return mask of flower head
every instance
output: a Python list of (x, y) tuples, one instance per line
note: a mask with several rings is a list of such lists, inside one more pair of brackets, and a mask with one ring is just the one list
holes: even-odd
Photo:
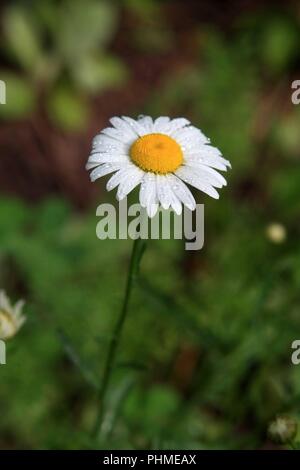
[(134, 188), (140, 184), (140, 205), (146, 208), (149, 217), (153, 217), (157, 211), (159, 204), (165, 209), (171, 207), (179, 215), (182, 210), (182, 204), (191, 210), (195, 210), (196, 202), (186, 183), (216, 199), (220, 197), (215, 188), (220, 188), (226, 185), (226, 180), (217, 170), (225, 171), (231, 166), (228, 160), (224, 159), (218, 149), (211, 146), (208, 138), (185, 118), (171, 119), (167, 117), (160, 117), (154, 120), (148, 116), (141, 116), (136, 120), (123, 116), (109, 119), (112, 126), (104, 129), (93, 139), (93, 147), (86, 166), (86, 170), (92, 170), (90, 176), (92, 181), (109, 174), (114, 173), (106, 185), (108, 191), (118, 187), (116, 199), (121, 200), (127, 196)]
[(22, 310), (24, 305), (24, 301), (20, 300), (16, 303), (14, 307), (12, 306), (10, 301), (3, 289), (0, 293), (0, 340), (6, 340), (14, 336), (19, 330), (23, 324), (27, 320), (22, 314)]
[(266, 232), (267, 238), (272, 242), (276, 244), (280, 244), (284, 242), (286, 240), (287, 234), (285, 226), (279, 223), (272, 223), (267, 227)]
[(281, 415), (282, 416), (277, 416), (275, 420), (271, 422), (268, 428), (268, 434), (271, 440), (277, 443), (281, 444), (285, 444), (293, 441), (297, 434), (298, 427), (297, 422), (293, 417)]

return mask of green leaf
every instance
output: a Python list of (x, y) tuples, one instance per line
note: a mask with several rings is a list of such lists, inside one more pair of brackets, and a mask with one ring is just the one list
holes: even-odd
[(4, 14), (4, 19), (3, 23), (4, 27), (4, 33), (7, 43), (8, 48), (19, 64), (26, 69), (30, 71), (35, 70), (38, 64), (42, 59), (42, 53), (40, 45), (40, 38), (36, 26), (27, 11), (20, 7), (15, 6), (7, 8)]
[(63, 329), (59, 328), (57, 331), (57, 335), (62, 344), (63, 347), (66, 354), (75, 367), (79, 370), (84, 378), (93, 388), (98, 389), (98, 385), (94, 374), (84, 360), (80, 357), (78, 353), (75, 349), (69, 338), (66, 334)]
[(115, 33), (117, 16), (116, 15), (116, 10), (112, 4), (107, 2), (95, 0), (89, 0), (84, 2), (77, 0), (63, 2), (59, 16), (56, 31), (56, 39), (58, 51), (69, 66), (79, 65), (82, 59), (87, 55), (101, 47), (105, 47)]
[(55, 125), (66, 131), (78, 131), (84, 129), (87, 124), (89, 116), (89, 111), (87, 103), (74, 91), (68, 87), (59, 86), (53, 90), (48, 99), (47, 106), (48, 113), (50, 118)]
[(80, 88), (88, 92), (95, 93), (104, 90), (104, 89), (121, 85), (127, 79), (127, 71), (123, 63), (117, 58), (110, 56), (105, 56), (101, 57), (85, 57), (79, 67), (76, 63), (72, 70), (73, 78)]
[(30, 84), (23, 78), (21, 78), (14, 74), (9, 72), (0, 72), (1, 79), (5, 84), (6, 91), (6, 95), (5, 104), (0, 104), (0, 117), (4, 119), (11, 120), (22, 118), (27, 116), (33, 111), (35, 104), (35, 97), (34, 92)]
[(279, 73), (283, 71), (288, 65), (293, 57), (295, 57), (298, 53), (298, 32), (293, 23), (288, 18), (274, 18), (265, 26), (261, 43), (261, 50), (263, 61), (272, 72)]
[(123, 361), (116, 364), (116, 368), (125, 369), (130, 369), (136, 371), (147, 371), (148, 369), (147, 365), (143, 363), (136, 361)]
[(287, 116), (283, 116), (274, 129), (273, 137), (273, 143), (275, 148), (280, 148), (283, 153), (289, 155), (294, 156), (298, 156), (300, 143), (300, 136), (299, 132), (300, 122), (300, 110), (296, 106), (292, 113)]
[(102, 439), (104, 437), (108, 438), (111, 434), (120, 415), (125, 401), (133, 387), (136, 381), (136, 378), (128, 375), (120, 384), (111, 391), (110, 397), (104, 419), (104, 423), (102, 435)]
[(124, 413), (127, 419), (130, 417), (132, 421), (136, 421), (140, 425), (144, 426), (144, 431), (152, 433), (157, 432), (170, 423), (170, 419), (178, 409), (180, 402), (180, 398), (176, 391), (168, 387), (161, 385), (152, 385), (148, 390), (136, 389), (129, 395), (124, 405)]
[(146, 298), (148, 303), (152, 305), (154, 310), (155, 311), (159, 310), (160, 314), (163, 315), (170, 316), (175, 323), (183, 330), (185, 330), (200, 341), (203, 346), (212, 347), (217, 343), (217, 339), (211, 331), (201, 329), (197, 322), (190, 313), (187, 308), (185, 308), (177, 304), (173, 297), (172, 297), (155, 287), (144, 278), (140, 277), (138, 281), (139, 286)]

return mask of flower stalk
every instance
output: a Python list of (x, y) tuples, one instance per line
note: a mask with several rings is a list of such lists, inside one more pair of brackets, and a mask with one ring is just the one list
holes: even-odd
[(145, 248), (145, 241), (140, 238), (136, 238), (134, 241), (132, 250), (123, 303), (120, 312), (114, 327), (112, 335), (110, 339), (106, 360), (101, 381), (98, 398), (98, 411), (92, 434), (96, 438), (101, 432), (103, 423), (106, 395), (115, 363), (116, 355), (120, 341), (124, 324), (127, 316), (129, 303), (133, 286), (138, 274), (140, 262)]

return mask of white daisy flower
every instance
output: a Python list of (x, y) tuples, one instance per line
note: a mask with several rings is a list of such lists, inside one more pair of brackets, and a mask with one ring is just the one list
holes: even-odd
[(3, 289), (0, 293), (0, 340), (6, 340), (14, 336), (19, 330), (26, 320), (26, 317), (22, 315), (22, 310), (24, 305), (24, 301), (20, 300), (16, 303), (14, 307), (12, 306), (10, 301)]
[(89, 157), (86, 169), (91, 171), (90, 177), (93, 182), (103, 176), (114, 173), (109, 180), (106, 187), (108, 191), (117, 188), (117, 199), (122, 201), (136, 186), (140, 185), (139, 197), (141, 206), (146, 208), (149, 217), (154, 217), (160, 204), (165, 209), (171, 207), (179, 215), (182, 210), (182, 204), (191, 210), (195, 209), (196, 205), (195, 200), (190, 190), (185, 183), (196, 188), (214, 198), (218, 199), (219, 195), (215, 188), (221, 188), (227, 184), (225, 179), (217, 170), (226, 171), (227, 167), (231, 167), (230, 162), (222, 157), (221, 152), (216, 148), (210, 145), (210, 141), (203, 133), (184, 118), (171, 119), (167, 117), (160, 117), (154, 120), (148, 116), (141, 116), (136, 120), (126, 116), (110, 118), (112, 126), (104, 129), (93, 140), (92, 151)]

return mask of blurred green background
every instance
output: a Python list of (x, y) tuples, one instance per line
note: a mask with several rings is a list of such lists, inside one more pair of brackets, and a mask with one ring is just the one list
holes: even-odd
[[(267, 438), (268, 424), (279, 412), (300, 419), (300, 366), (291, 365), (291, 342), (300, 337), (300, 131), (300, 107), (291, 103), (291, 81), (300, 78), (300, 10), (298, 1), (245, 1), (65, 0), (1, 1), (0, 79), (7, 84), (7, 104), (0, 107), (0, 286), (14, 300), (25, 298), (26, 325), (7, 344), (7, 365), (0, 366), (0, 449), (77, 449), (84, 448), (165, 449), (254, 449), (277, 448)], [(111, 329), (121, 303), (132, 241), (100, 241), (95, 236), (97, 204), (112, 201), (114, 196), (105, 192), (105, 181), (92, 185), (84, 168), (92, 138), (113, 115), (185, 116), (201, 129), (233, 164), (219, 202), (198, 193), (198, 202), (205, 204), (205, 247), (198, 252), (186, 252), (182, 241), (150, 241), (142, 263), (142, 281), (135, 289), (108, 398), (108, 411), (104, 436), (99, 444), (88, 438), (97, 408), (95, 385), (99, 380)]]

